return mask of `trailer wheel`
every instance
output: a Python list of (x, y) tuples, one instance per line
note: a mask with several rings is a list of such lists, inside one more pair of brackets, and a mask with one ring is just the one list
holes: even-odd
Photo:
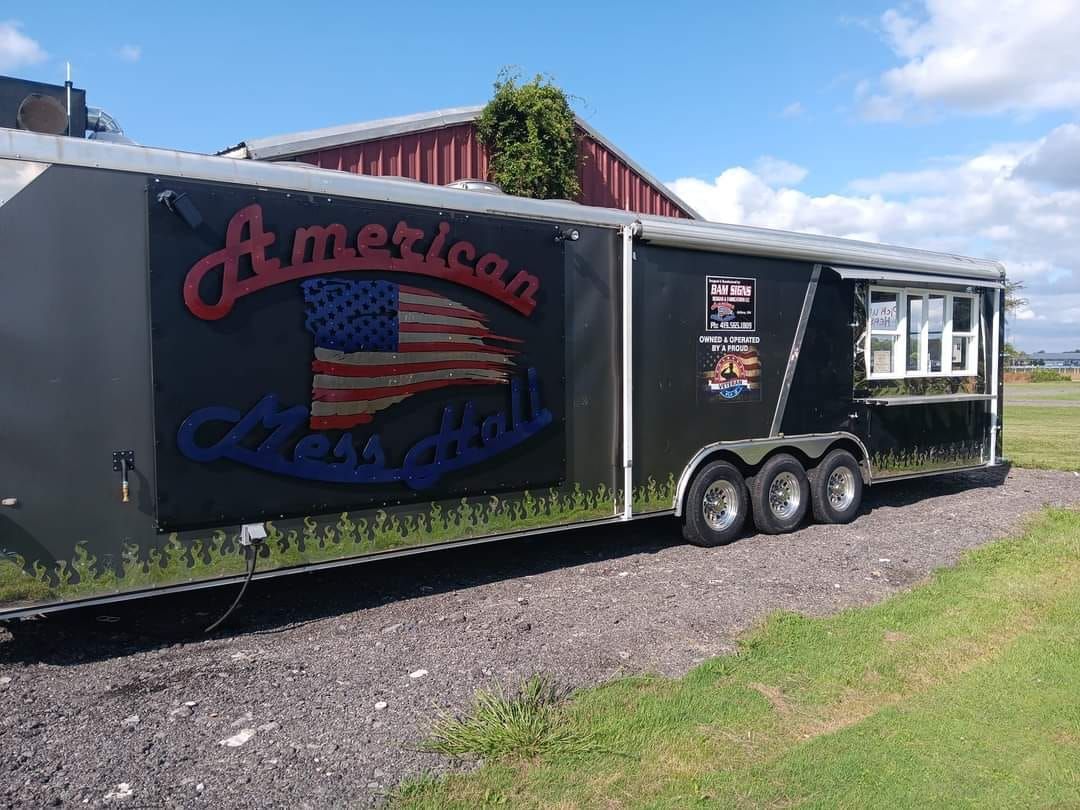
[(689, 490), (685, 504), (683, 532), (685, 539), (693, 544), (705, 547), (712, 547), (729, 543), (738, 536), (745, 522), (749, 507), (746, 485), (743, 476), (736, 467), (726, 461), (715, 461), (705, 466), (697, 473)]
[(750, 481), (750, 495), (756, 527), (766, 534), (778, 534), (794, 530), (803, 520), (808, 510), (810, 499), (810, 488), (806, 473), (799, 461), (791, 455), (781, 454), (771, 457)]
[(827, 454), (821, 463), (810, 473), (812, 506), (815, 519), (820, 523), (831, 524), (843, 524), (852, 521), (859, 511), (863, 490), (863, 484), (860, 470), (856, 460), (848, 451), (837, 449)]

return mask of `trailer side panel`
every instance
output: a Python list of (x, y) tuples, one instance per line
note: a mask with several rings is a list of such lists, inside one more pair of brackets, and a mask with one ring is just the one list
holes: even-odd
[(714, 442), (768, 437), (812, 269), (808, 263), (640, 244), (636, 249), (634, 300), (634, 481), (645, 490), (644, 497), (635, 497), (636, 513), (671, 508), (676, 482), (688, 461), (704, 446)]
[[(8, 613), (230, 580), (243, 572), (238, 522), (274, 517), (257, 563), (260, 574), (351, 561), (447, 543), (505, 536), (611, 518), (620, 509), (618, 395), (617, 241), (614, 229), (301, 194), (55, 165), (0, 208), (0, 261), (7, 293), (0, 301), (6, 351), (0, 354), (0, 415), (5, 426), (0, 482), (19, 507), (0, 510), (0, 612)], [(363, 352), (389, 352), (388, 346), (323, 346), (350, 357), (318, 357), (309, 281), (352, 295), (391, 285), (417, 307), (368, 314), (405, 335), (432, 315), (441, 335), (465, 339), (447, 353), (507, 345), (523, 383), (515, 392), (510, 376), (488, 385), (427, 386), (351, 428), (312, 423), (312, 404), (353, 400), (319, 396), (317, 389), (348, 390), (354, 368), (330, 369), (314, 364), (366, 359)], [(338, 268), (265, 286), (236, 299), (228, 317), (200, 317), (188, 304), (220, 300), (233, 216), (253, 203), (263, 206), (262, 234), (277, 231), (263, 258), (279, 269), (314, 260), (319, 236), (340, 223), (354, 249), (364, 226), (382, 225), (388, 254), (382, 267)], [(336, 474), (338, 465), (365, 465), (429, 475), (430, 482), (315, 480), (289, 474), (298, 466)], [(402, 242), (439, 271), (456, 243), (461, 262), (506, 281), (478, 287), (402, 262)], [(232, 234), (237, 283), (259, 279), (251, 249), (237, 246), (257, 234), (250, 220)], [(540, 278), (535, 307), (550, 306), (536, 335), (519, 325), (529, 317), (515, 308), (531, 286), (518, 272)], [(516, 446), (494, 446), (543, 409), (552, 419)], [(113, 470), (113, 452), (133, 450), (129, 503), (121, 499), (121, 473)], [(280, 408), (261, 414), (246, 433), (233, 428), (269, 394), (278, 394)], [(284, 412), (306, 410), (295, 434), (273, 443)], [(191, 293), (188, 275), (206, 256), (217, 275)], [(273, 465), (244, 464), (262, 458), (268, 441), (277, 449)], [(200, 412), (205, 419), (190, 434), (185, 456), (184, 425)], [(471, 402), (476, 434), (461, 434)], [(383, 369), (399, 385), (409, 370)], [(336, 376), (339, 387), (319, 384), (318, 375)], [(435, 243), (442, 222), (450, 224), (447, 240)], [(323, 258), (342, 255), (328, 239)], [(543, 387), (530, 389), (530, 367)], [(304, 255), (293, 254), (299, 229)], [(573, 225), (577, 239), (562, 236)]]

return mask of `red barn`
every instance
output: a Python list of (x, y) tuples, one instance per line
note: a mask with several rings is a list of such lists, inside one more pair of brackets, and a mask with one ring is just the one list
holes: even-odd
[[(477, 134), (476, 122), (483, 107), (472, 106), (340, 126), (244, 141), (219, 153), (224, 156), (271, 161), (299, 161), (323, 168), (377, 176), (395, 176), (441, 185), (468, 179), (488, 178), (488, 155)], [(645, 214), (700, 219), (698, 213), (583, 120), (576, 118), (579, 147), (578, 176), (582, 190), (577, 201), (587, 205), (615, 208)]]

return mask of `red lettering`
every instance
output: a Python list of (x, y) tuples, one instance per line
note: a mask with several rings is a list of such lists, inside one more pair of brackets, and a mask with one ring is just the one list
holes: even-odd
[[(194, 265), (186, 276), (183, 293), (185, 302), (191, 312), (204, 320), (217, 320), (225, 316), (232, 308), (236, 298), (240, 296), (239, 259), (248, 255), (251, 259), (253, 272), (258, 276), (276, 271), (280, 266), (280, 259), (267, 259), (265, 254), (266, 248), (273, 244), (276, 238), (274, 234), (264, 231), (261, 205), (253, 204), (241, 209), (233, 216), (228, 224), (224, 248), (208, 255)], [(201, 284), (208, 273), (221, 267), (221, 292), (216, 302), (208, 303), (202, 298)], [(246, 227), (247, 239), (243, 236)]]
[[(338, 259), (355, 256), (355, 249), (346, 246), (347, 232), (342, 224), (333, 224), (326, 227), (319, 226), (303, 227), (297, 229), (294, 236), (292, 255), (292, 265), (300, 265), (306, 261), (319, 262), (329, 259)], [(311, 260), (306, 260), (307, 248), (311, 244)]]
[(487, 253), (480, 257), (476, 264), (475, 271), (478, 277), (482, 278), (499, 287), (502, 287), (501, 279), (502, 275), (509, 266), (509, 262), (497, 254), (493, 253)]
[(402, 269), (411, 269), (423, 265), (424, 261), (422, 254), (415, 253), (412, 249), (413, 245), (424, 237), (424, 233), (422, 229), (408, 227), (407, 222), (403, 220), (397, 224), (391, 242), (399, 246), (400, 256), (400, 261), (392, 263), (395, 268)]
[(469, 261), (475, 260), (477, 253), (475, 247), (470, 243), (466, 241), (456, 242), (449, 250), (447, 257), (447, 261), (449, 273), (453, 276), (463, 275), (467, 276), (472, 274), (473, 267), (462, 262), (463, 257)]
[[(450, 225), (440, 221), (435, 236), (425, 253), (416, 252), (415, 245), (425, 237), (422, 229), (410, 228), (404, 219), (395, 226), (392, 242), (399, 247), (400, 258), (392, 257), (388, 247), (388, 232), (385, 226), (373, 223), (362, 226), (356, 235), (355, 248), (348, 246), (348, 230), (343, 224), (317, 225), (297, 228), (293, 236), (290, 266), (282, 267), (280, 258), (267, 258), (267, 250), (276, 242), (276, 234), (264, 229), (262, 208), (258, 203), (239, 209), (228, 222), (224, 247), (207, 255), (192, 266), (183, 283), (183, 297), (188, 309), (203, 320), (217, 320), (226, 316), (239, 298), (271, 286), (313, 276), (352, 271), (397, 271), (448, 279), (457, 284), (477, 290), (506, 304), (526, 316), (531, 315), (537, 305), (534, 297), (540, 286), (540, 279), (524, 270), (518, 272), (507, 285), (502, 279), (510, 263), (498, 254), (489, 251), (477, 259), (478, 251), (472, 243), (464, 240), (453, 243), (443, 260), (440, 254), (449, 237)], [(220, 269), (220, 292), (212, 293), (216, 288), (205, 280)], [(241, 259), (250, 258), (252, 272), (241, 279)]]
[(446, 269), (446, 263), (440, 255), (448, 234), (450, 226), (448, 222), (439, 222), (437, 233), (433, 240), (425, 256), (425, 261), (427, 265), (434, 269)]
[(387, 243), (388, 233), (384, 226), (376, 224), (369, 224), (362, 227), (357, 236), (357, 250), (360, 257), (364, 259), (376, 261), (389, 259), (390, 251), (385, 249), (378, 249)]
[[(531, 314), (536, 304), (533, 296), (539, 290), (540, 283), (537, 277), (523, 270), (518, 272), (510, 282), (506, 285), (505, 290), (508, 294), (514, 295), (523, 306), (520, 310), (526, 315)], [(518, 293), (514, 291), (523, 285), (525, 288), (524, 292)]]

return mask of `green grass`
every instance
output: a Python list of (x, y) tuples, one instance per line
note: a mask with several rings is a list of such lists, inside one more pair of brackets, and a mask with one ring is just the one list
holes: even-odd
[(1010, 383), (1005, 386), (1005, 396), (1006, 402), (1014, 400), (1080, 401), (1080, 382), (1052, 382), (1050, 383)]
[(711, 659), (679, 680), (638, 676), (577, 693), (568, 704), (546, 708), (550, 730), (598, 742), (603, 747), (584, 754), (534, 746), (528, 754), (494, 756), (473, 772), (419, 780), (403, 787), (391, 804), (407, 808), (484, 807), (618, 808), (755, 807), (1078, 807), (1080, 797), (1080, 511), (1047, 510), (1018, 537), (997, 542), (967, 555), (957, 566), (937, 572), (924, 585), (875, 606), (848, 610), (824, 620), (777, 613), (743, 639), (737, 655)]
[(1006, 457), (1020, 466), (1036, 468), (1080, 471), (1080, 407), (1071, 406), (1061, 407), (1006, 405), (1004, 415), (1004, 449)]
[(510, 693), (501, 687), (481, 690), (477, 693), (471, 713), (463, 717), (444, 715), (435, 724), (425, 749), (458, 758), (478, 757), (492, 760), (506, 758), (530, 758), (554, 755), (571, 756), (597, 750), (595, 742), (587, 735), (569, 728), (561, 719), (558, 707), (565, 695), (555, 682), (543, 676), (536, 675), (523, 682), (515, 692)]

